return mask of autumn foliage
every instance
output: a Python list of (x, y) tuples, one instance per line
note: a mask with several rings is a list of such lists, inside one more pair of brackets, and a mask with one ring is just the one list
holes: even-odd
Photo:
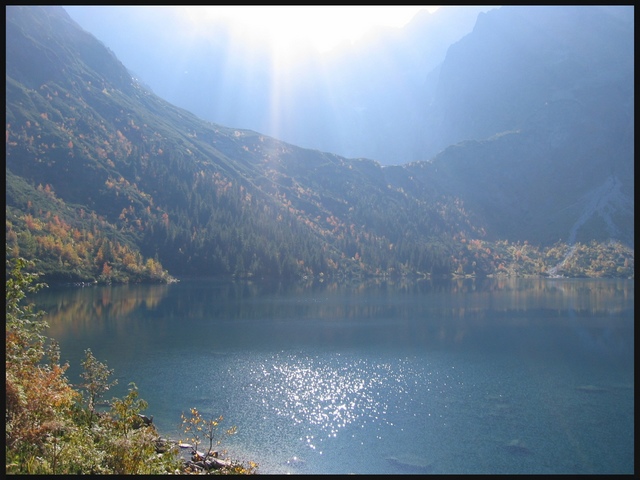
[[(81, 384), (78, 389), (71, 384), (65, 375), (68, 365), (61, 365), (57, 343), (43, 334), (48, 325), (43, 321), (42, 312), (35, 312), (33, 304), (26, 303), (27, 294), (33, 293), (46, 285), (34, 282), (38, 276), (23, 270), (31, 265), (27, 261), (19, 257), (7, 264), (9, 272), (6, 283), (6, 381), (5, 436), (6, 474), (174, 474), (187, 473), (175, 447), (169, 442), (163, 442), (154, 426), (141, 421), (140, 413), (147, 408), (147, 403), (138, 397), (136, 385), (131, 382), (128, 394), (123, 398), (115, 398), (110, 401), (108, 410), (98, 411), (96, 406), (114, 383), (109, 379), (113, 371), (94, 357), (90, 350), (86, 350)], [(216, 473), (253, 473), (255, 468), (248, 469), (238, 462), (230, 462), (230, 468)]]

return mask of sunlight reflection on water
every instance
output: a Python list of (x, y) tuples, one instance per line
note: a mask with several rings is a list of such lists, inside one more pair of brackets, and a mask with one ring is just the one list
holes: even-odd
[(633, 282), (524, 280), (417, 285), (415, 291), (405, 289), (313, 290), (238, 294), (238, 285), (181, 282), (162, 292), (165, 297), (153, 303), (141, 300), (158, 292), (151, 287), (103, 288), (53, 292), (41, 297), (65, 360), (70, 361), (69, 378), (77, 380), (84, 348), (89, 348), (118, 373), (119, 384), (111, 392), (117, 396), (125, 394), (128, 381), (136, 381), (161, 433), (181, 439), (177, 420), (188, 407), (197, 407), (206, 418), (224, 415), (225, 424), (238, 426), (238, 434), (222, 440), (232, 458), (257, 460), (262, 474), (423, 473), (497, 474), (534, 473), (626, 473), (633, 470), (633, 355), (634, 347)]
[[(422, 368), (415, 368), (409, 360), (398, 360), (393, 363), (375, 363), (361, 358), (347, 358), (339, 353), (331, 357), (316, 357), (304, 355), (282, 353), (273, 355), (268, 361), (257, 365), (251, 371), (251, 396), (260, 401), (265, 409), (304, 427), (307, 433), (304, 439), (308, 447), (315, 450), (322, 438), (336, 437), (345, 427), (354, 425), (364, 427), (367, 423), (394, 427), (390, 415), (404, 409), (416, 399), (417, 387), (430, 390), (437, 381), (433, 372), (427, 372)], [(446, 388), (446, 381), (434, 392)]]

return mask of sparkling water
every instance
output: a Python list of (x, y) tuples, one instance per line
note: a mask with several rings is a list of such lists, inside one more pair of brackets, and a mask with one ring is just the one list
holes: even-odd
[(73, 380), (80, 374), (79, 363), (86, 348), (116, 371), (119, 384), (112, 394), (122, 396), (132, 380), (149, 406), (146, 412), (165, 436), (181, 439), (180, 414), (195, 406), (206, 418), (224, 417), (220, 431), (237, 425), (236, 435), (219, 437), (229, 457), (258, 462), (258, 473), (329, 474), (413, 474), (632, 473), (634, 469), (634, 400), (633, 281), (601, 280), (523, 279), (341, 285), (328, 283), (303, 286), (194, 280), (167, 286), (138, 286), (48, 290), (35, 297), (48, 314), (51, 335), (61, 343), (62, 357), (70, 362), (69, 378)]

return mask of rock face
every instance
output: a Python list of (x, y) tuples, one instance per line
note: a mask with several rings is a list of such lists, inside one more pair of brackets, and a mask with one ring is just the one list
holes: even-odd
[(434, 155), (432, 168), (422, 174), (423, 181), (431, 181), (460, 196), (467, 208), (482, 221), (489, 234), (508, 239), (525, 238), (536, 243), (551, 244), (559, 240), (570, 243), (613, 238), (631, 246), (634, 242), (634, 98), (633, 9), (626, 7), (503, 7), (479, 14), (474, 30), (450, 48), (441, 68), (434, 100), (426, 109), (422, 152)]
[(179, 443), (159, 436), (156, 440), (156, 453), (163, 454), (173, 449), (178, 449), (182, 462), (183, 473), (203, 473), (212, 470), (218, 470), (231, 467), (233, 464), (232, 460), (219, 458), (219, 452), (214, 450), (207, 453), (195, 450), (191, 444)]
[(149, 417), (145, 415), (141, 414), (138, 414), (138, 420), (136, 424), (135, 428), (140, 428), (144, 426), (151, 426), (153, 423), (153, 416)]
[(218, 452), (216, 451), (210, 452), (206, 454), (193, 450), (190, 459), (183, 462), (184, 468), (187, 470), (198, 472), (213, 470), (218, 470), (224, 468), (232, 467), (232, 462), (227, 459), (222, 459), (218, 458)]
[(620, 108), (630, 115), (633, 102), (633, 8), (539, 7), (503, 7), (479, 14), (473, 31), (450, 47), (440, 71), (433, 103), (428, 106), (422, 139), (425, 153), (436, 153), (447, 146), (467, 140), (481, 140), (503, 132), (521, 128), (530, 117), (550, 103), (561, 101), (578, 102), (598, 116), (595, 120), (605, 127), (616, 117), (615, 124), (621, 127)]

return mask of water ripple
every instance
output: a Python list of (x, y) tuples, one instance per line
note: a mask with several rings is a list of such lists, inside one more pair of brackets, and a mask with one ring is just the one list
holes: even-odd
[(423, 369), (415, 369), (409, 360), (392, 360), (388, 362), (375, 362), (370, 360), (342, 355), (314, 357), (310, 355), (281, 353), (274, 355), (253, 367), (250, 372), (250, 395), (261, 402), (266, 409), (307, 429), (306, 444), (314, 450), (319, 439), (336, 437), (340, 431), (351, 425), (363, 427), (369, 422), (394, 427), (390, 414), (396, 413), (413, 401), (418, 388), (423, 391), (424, 387), (432, 383), (431, 372), (425, 374)]

